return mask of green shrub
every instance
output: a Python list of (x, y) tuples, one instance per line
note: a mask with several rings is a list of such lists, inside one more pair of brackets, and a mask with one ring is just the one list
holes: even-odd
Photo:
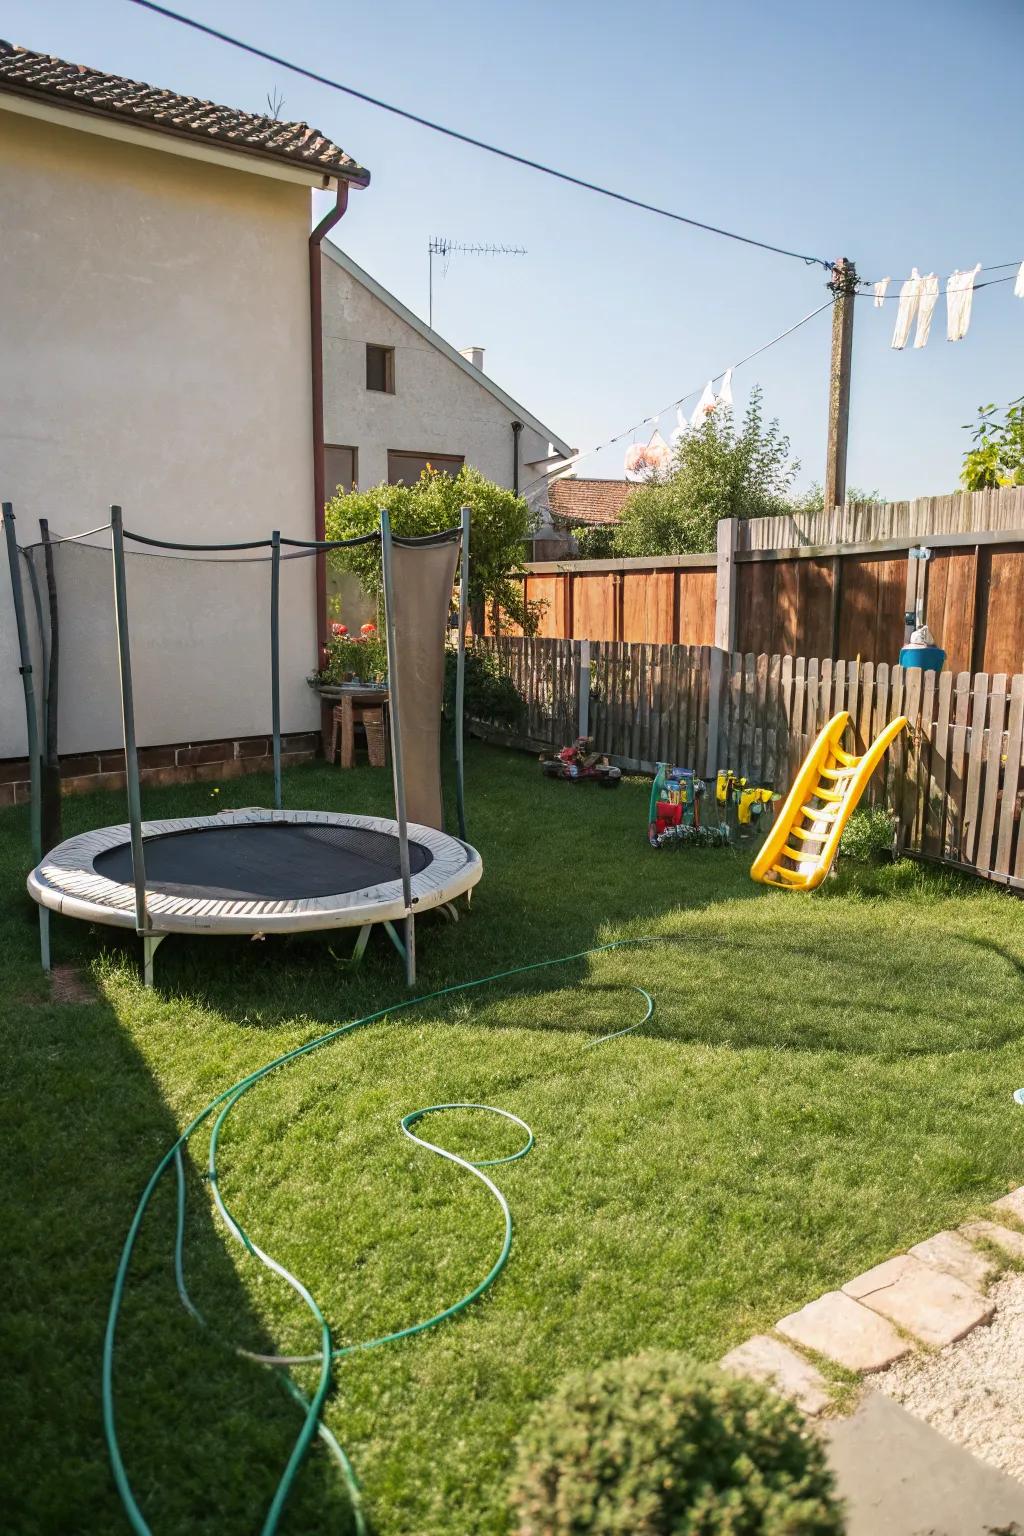
[(577, 545), (578, 557), (582, 559), (605, 559), (615, 556), (616, 524), (598, 524), (573, 527), (569, 530)]
[[(511, 679), (501, 673), (495, 658), (489, 652), (467, 649), (465, 660), (465, 718), (512, 731), (520, 723), (525, 711), (524, 701)], [(455, 651), (449, 651), (446, 656), (444, 711), (446, 718), (454, 718), (456, 659)]]
[(839, 847), (840, 855), (856, 862), (877, 863), (892, 860), (896, 827), (896, 819), (891, 812), (882, 807), (855, 810), (842, 834)]
[(820, 1441), (806, 1430), (796, 1408), (760, 1385), (700, 1366), (681, 1355), (653, 1352), (569, 1377), (527, 1423), (520, 1438), (511, 1498), (516, 1536), (760, 1536), (840, 1536), (845, 1526)]

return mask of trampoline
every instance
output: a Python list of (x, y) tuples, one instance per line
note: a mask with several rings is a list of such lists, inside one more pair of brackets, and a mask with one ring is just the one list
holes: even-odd
[[(405, 961), (408, 984), (415, 980), (415, 917), (434, 908), (456, 920), (458, 897), (468, 897), (483, 873), (480, 855), (465, 839), (462, 725), (468, 573), (468, 508), (459, 528), (425, 538), (397, 539), (382, 512), (380, 540), (389, 683), (395, 819), (282, 807), (279, 630), (280, 561), (339, 547), (338, 543), (269, 540), (237, 546), (184, 546), (129, 533), (121, 524), (120, 509), (112, 507), (110, 527), (129, 821), (62, 840), (42, 854), (42, 766), (54, 758), (52, 741), (40, 747), (30, 634), (20, 580), (22, 551), (14, 541), (12, 512), (5, 504), (4, 515), (22, 662), (33, 786), (33, 834), (39, 860), (27, 879), (28, 892), (39, 907), (43, 965), (50, 965), (49, 913), (136, 931), (143, 941), (143, 980), (152, 986), (154, 952), (167, 935), (268, 935), (345, 928), (358, 929), (352, 959), (360, 960), (374, 926), (380, 924)], [(170, 551), (246, 550), (245, 564), (263, 558), (271, 563), (270, 677), (275, 808), (251, 807), (210, 816), (143, 822), (131, 668), (126, 539)], [(446, 633), (460, 552), (455, 734), (459, 838), (445, 832), (440, 770), (440, 728)], [(51, 605), (49, 624), (30, 562), (29, 567), (46, 697), (54, 695), (57, 613)], [(52, 606), (55, 592), (53, 548), (44, 536), (47, 584)], [(283, 557), (281, 545), (291, 542), (297, 553)], [(247, 552), (267, 548), (270, 556), (252, 556)]]

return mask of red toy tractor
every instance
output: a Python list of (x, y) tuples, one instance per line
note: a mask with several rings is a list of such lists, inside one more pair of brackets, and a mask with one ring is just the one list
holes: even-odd
[(580, 736), (572, 746), (563, 747), (555, 756), (542, 756), (540, 760), (543, 775), (549, 777), (561, 779), (576, 783), (595, 782), (605, 787), (616, 787), (621, 779), (621, 769), (609, 763), (607, 756), (591, 751), (592, 743), (590, 738)]

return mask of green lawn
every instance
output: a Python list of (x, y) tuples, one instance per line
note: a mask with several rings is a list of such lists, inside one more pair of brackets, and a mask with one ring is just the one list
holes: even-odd
[[(310, 1285), (341, 1344), (405, 1325), (450, 1303), (485, 1273), (501, 1241), (499, 1212), (473, 1178), (412, 1146), (397, 1130), (404, 1112), (444, 1100), (479, 1100), (514, 1111), (535, 1129), (535, 1151), (495, 1173), (516, 1219), (512, 1261), (488, 1297), (454, 1324), (340, 1364), (326, 1418), (358, 1468), (376, 1536), (490, 1536), (506, 1530), (503, 1490), (521, 1418), (567, 1369), (653, 1346), (680, 1347), (707, 1359), (861, 1269), (967, 1215), (1024, 1178), (1024, 1118), (1010, 1094), (1024, 1079), (1024, 907), (1003, 893), (906, 865), (870, 873), (850, 866), (809, 899), (751, 884), (743, 852), (651, 852), (644, 841), (647, 788), (632, 782), (613, 793), (543, 781), (531, 760), (476, 746), (469, 759), (470, 831), (486, 862), (471, 914), (456, 927), (425, 918), (418, 932), (422, 991), (629, 935), (664, 934), (670, 942), (615, 951), (399, 1012), (276, 1073), (240, 1102), (222, 1137), (222, 1190), (252, 1236)], [(125, 1531), (107, 1464), (98, 1405), (102, 1335), (117, 1256), (144, 1180), (182, 1126), (221, 1089), (289, 1047), (404, 995), (399, 960), (380, 940), (354, 980), (336, 964), (346, 936), (270, 941), (168, 939), (157, 957), (158, 990), (146, 995), (135, 978), (135, 945), (71, 922), (54, 923), (55, 959), (76, 964), (94, 996), (53, 1004), (37, 968), (35, 913), (23, 891), (28, 817), (2, 813), (3, 1173), (4, 1528), (28, 1534)], [(116, 1379), (126, 1467), (154, 1533), (254, 1532), (298, 1430), (299, 1415), (265, 1370), (237, 1360), (183, 1313), (173, 1285), (173, 1186), (166, 1184), (144, 1228), (123, 1311)], [(217, 1330), (255, 1349), (310, 1352), (318, 1343), (305, 1309), (223, 1232), (201, 1179), (206, 1141), (195, 1138), (187, 1273), (196, 1300)], [(287, 804), (381, 812), (389, 802), (385, 773), (317, 766), (286, 775)], [(317, 1449), (302, 1470), (282, 1529), (303, 1534), (348, 1530), (347, 1496), (332, 1463)], [(424, 1133), (473, 1158), (498, 1157), (518, 1144), (514, 1126), (469, 1113), (430, 1123)], [(267, 802), (268, 781), (150, 792), (151, 817)], [(124, 818), (120, 796), (66, 801), (66, 832)], [(656, 1013), (639, 1032), (587, 1050), (587, 1042), (643, 1014), (636, 983), (653, 993)]]

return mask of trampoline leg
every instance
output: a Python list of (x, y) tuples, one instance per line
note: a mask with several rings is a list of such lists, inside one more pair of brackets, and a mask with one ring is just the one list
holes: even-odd
[(50, 924), (50, 912), (47, 907), (39, 906), (39, 924), (41, 963), (43, 971), (48, 974), (51, 969)]
[(404, 918), (404, 940), (400, 935), (392, 922), (385, 920), (382, 924), (392, 943), (405, 962), (407, 984), (412, 987), (416, 978), (415, 939), (414, 916), (410, 914)]
[(407, 984), (410, 988), (415, 984), (416, 976), (415, 931), (415, 917), (410, 913), (405, 920), (405, 948), (406, 978)]
[(349, 963), (353, 966), (358, 965), (362, 959), (365, 952), (372, 929), (372, 924), (365, 924), (360, 927)]
[(145, 987), (152, 988), (154, 984), (154, 960), (155, 952), (166, 936), (165, 934), (143, 934), (143, 983)]
[(441, 915), (454, 923), (459, 922), (459, 915), (458, 910), (454, 902), (446, 902), (439, 905), (438, 910)]

